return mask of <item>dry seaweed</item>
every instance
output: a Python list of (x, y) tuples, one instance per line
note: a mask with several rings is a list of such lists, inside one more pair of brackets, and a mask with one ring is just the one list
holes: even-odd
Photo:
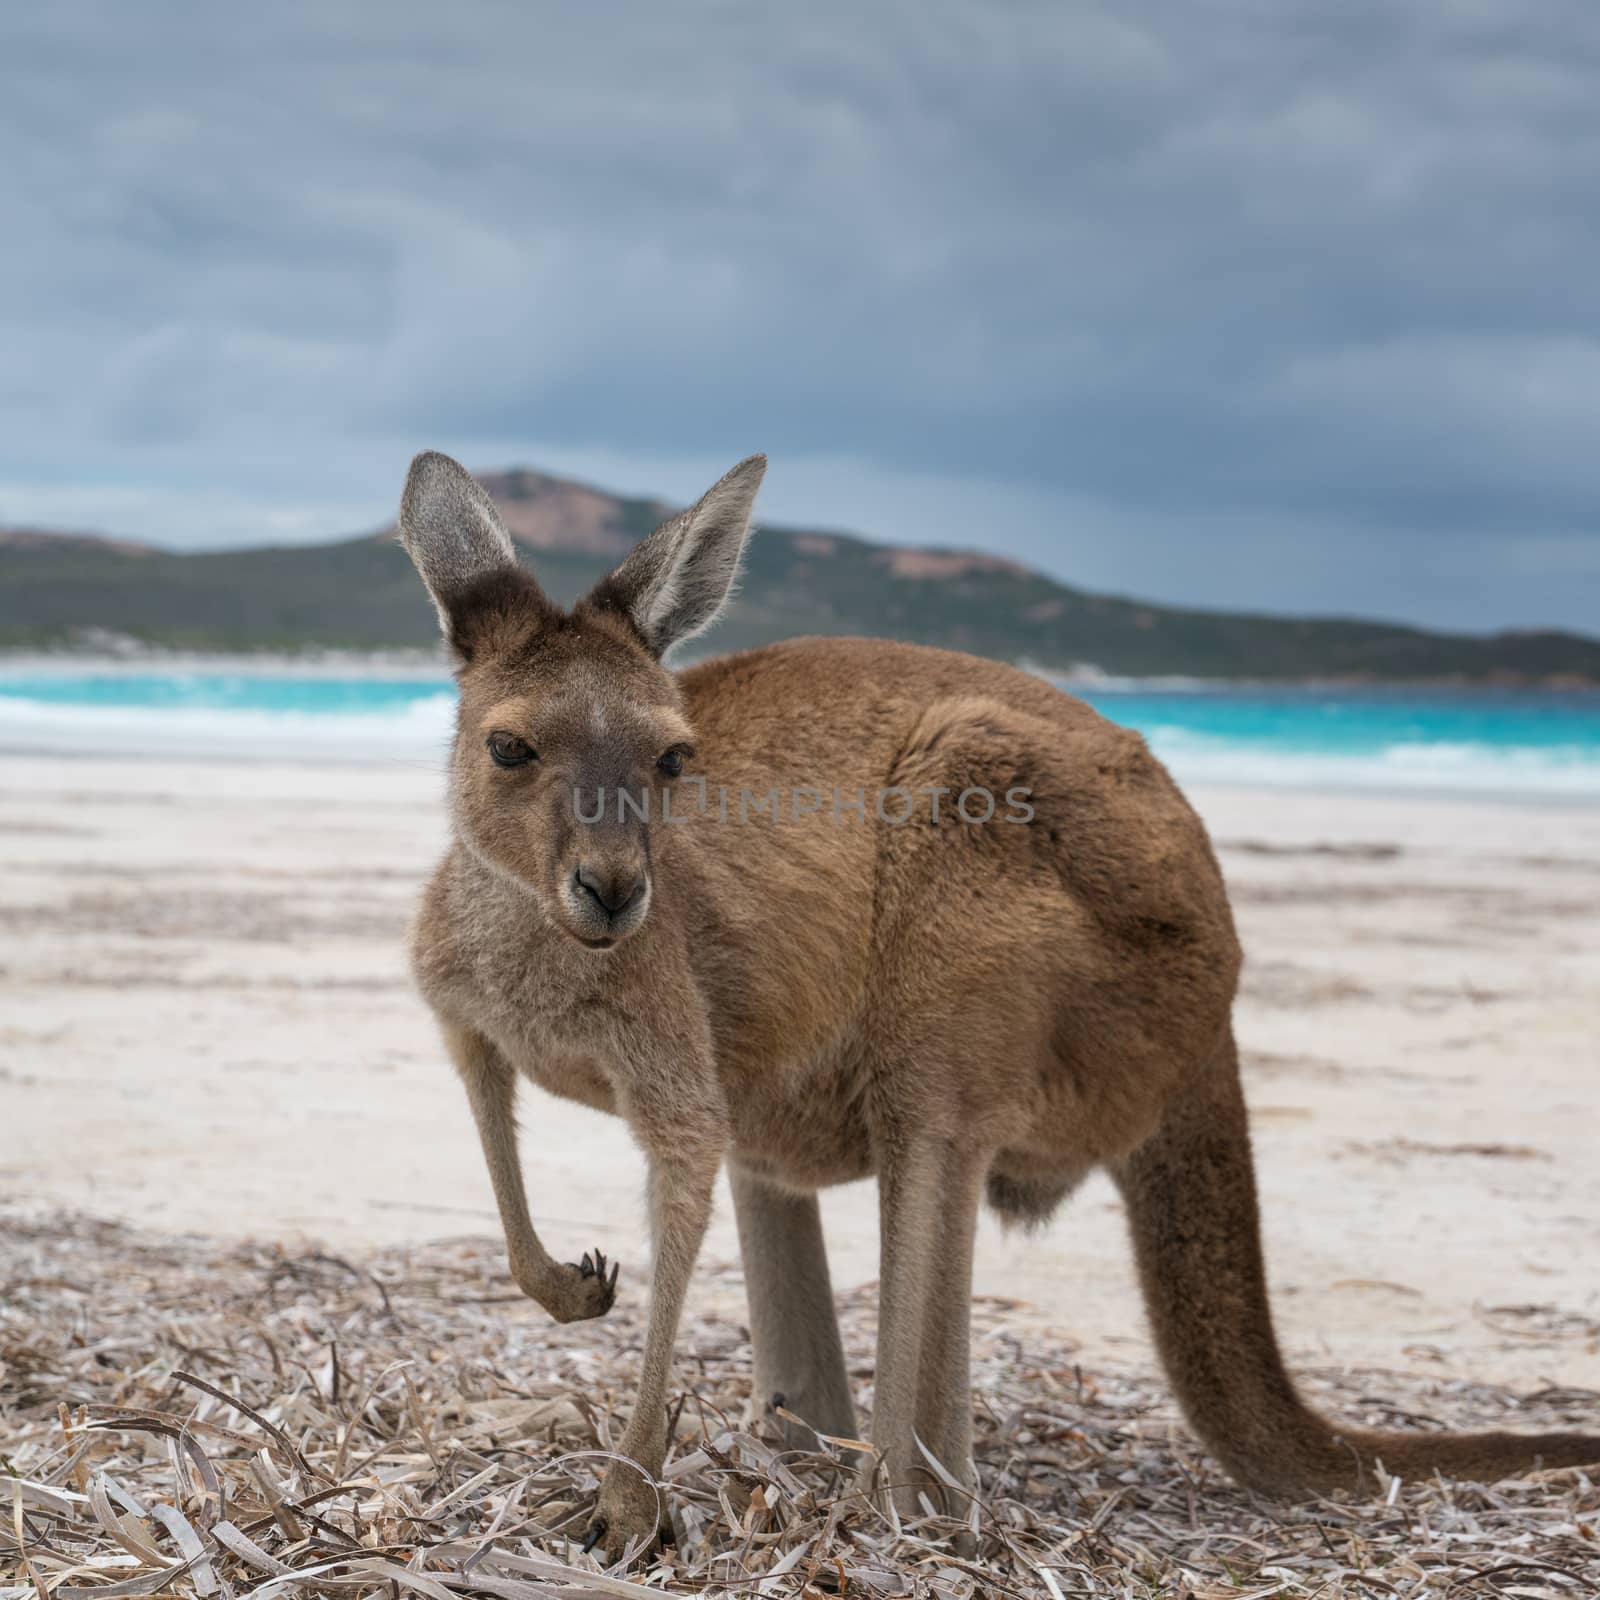
[[(622, 1304), (603, 1322), (559, 1329), (515, 1293), (493, 1240), (463, 1239), (345, 1259), (313, 1249), (152, 1236), (98, 1220), (0, 1206), (0, 1572), (0, 1595), (110, 1600), (117, 1596), (560, 1597), (607, 1600), (665, 1590), (736, 1596), (993, 1596), (1390, 1597), (1580, 1596), (1600, 1592), (1600, 1491), (1587, 1473), (1566, 1470), (1487, 1488), (1437, 1482), (1377, 1484), (1371, 1497), (1288, 1507), (1261, 1502), (1230, 1483), (1187, 1435), (1161, 1382), (1143, 1373), (1078, 1369), (999, 1301), (978, 1304), (973, 1382), (982, 1495), (962, 1514), (893, 1521), (853, 1492), (853, 1474), (834, 1446), (786, 1452), (768, 1422), (750, 1422), (748, 1337), (737, 1323), (702, 1318), (685, 1328), (674, 1445), (661, 1484), (677, 1541), (625, 1568), (582, 1553), (578, 1542), (621, 1429), (643, 1328), (637, 1307)], [(1524, 1399), (1492, 1387), (1403, 1375), (1324, 1372), (1306, 1378), (1314, 1399), (1330, 1410), (1376, 1424), (1547, 1427), (1593, 1424), (1596, 1395), (1554, 1388)], [(847, 1347), (864, 1359), (872, 1347), (871, 1296), (841, 1302)]]

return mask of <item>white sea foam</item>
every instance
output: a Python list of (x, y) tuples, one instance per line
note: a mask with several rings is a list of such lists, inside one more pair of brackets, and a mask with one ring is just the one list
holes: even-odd
[[(112, 755), (207, 757), (234, 760), (440, 760), (447, 749), (454, 722), (455, 696), (443, 690), (379, 709), (355, 712), (184, 706), (129, 706), (50, 701), (0, 693), (0, 749)], [(1600, 745), (1508, 745), (1469, 742), (1403, 741), (1358, 752), (1319, 751), (1234, 739), (1173, 724), (1146, 729), (1152, 748), (1184, 782), (1295, 788), (1506, 794), (1600, 800)]]
[(100, 705), (0, 696), (0, 749), (101, 754), (223, 757), (231, 759), (437, 758), (447, 746), (453, 729), (456, 697), (442, 691), (380, 710), (357, 712)]
[(1143, 693), (1203, 693), (1221, 687), (1237, 689), (1245, 686), (1246, 680), (1225, 680), (1187, 675), (1128, 676), (1107, 673), (1094, 664), (1085, 663), (1064, 672), (1042, 667), (1024, 658), (1016, 664), (1022, 669), (1069, 693), (1091, 693), (1097, 691), (1127, 691)]
[(1177, 778), (1185, 782), (1309, 789), (1343, 789), (1541, 796), (1600, 799), (1600, 751), (1586, 746), (1528, 746), (1451, 742), (1403, 742), (1364, 752), (1325, 752), (1269, 748), (1257, 743), (1233, 742), (1179, 728), (1148, 729), (1148, 742)]

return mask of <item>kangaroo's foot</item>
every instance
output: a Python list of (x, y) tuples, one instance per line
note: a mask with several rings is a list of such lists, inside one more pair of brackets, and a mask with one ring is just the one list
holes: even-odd
[(633, 1466), (617, 1461), (609, 1469), (602, 1486), (595, 1514), (586, 1533), (585, 1548), (602, 1548), (610, 1560), (619, 1560), (631, 1549), (640, 1552), (653, 1546), (664, 1531), (669, 1531), (663, 1493)]

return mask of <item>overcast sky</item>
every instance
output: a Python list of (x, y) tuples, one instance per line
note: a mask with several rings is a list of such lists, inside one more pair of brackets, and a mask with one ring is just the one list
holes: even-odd
[(333, 537), (388, 518), (412, 451), (441, 446), (477, 467), (523, 463), (683, 499), (751, 449), (770, 452), (767, 518), (1012, 552), (1082, 585), (1201, 605), (1376, 614), (1472, 627), (1557, 623), (1600, 632), (1600, 6), (1589, 0), (1114, 0), (1096, 3), (505, 4), (111, 4), (0, 8), (0, 521), (97, 528), (190, 545)]

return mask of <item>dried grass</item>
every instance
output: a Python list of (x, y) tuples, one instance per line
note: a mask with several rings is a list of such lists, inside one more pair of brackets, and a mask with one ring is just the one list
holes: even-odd
[[(1432, 1483), (1380, 1485), (1372, 1498), (1287, 1508), (1260, 1503), (1229, 1483), (1184, 1433), (1162, 1384), (1143, 1375), (1074, 1369), (995, 1301), (978, 1305), (974, 1376), (982, 1498), (965, 1521), (929, 1516), (897, 1527), (851, 1493), (851, 1474), (832, 1452), (783, 1453), (766, 1427), (747, 1423), (749, 1348), (737, 1323), (702, 1319), (685, 1329), (677, 1436), (664, 1487), (678, 1542), (630, 1568), (605, 1568), (577, 1545), (629, 1396), (642, 1327), (635, 1296), (605, 1321), (560, 1330), (515, 1295), (494, 1241), (462, 1240), (348, 1260), (306, 1249), (155, 1237), (94, 1220), (0, 1207), (0, 1560), (14, 1596), (241, 1595), (621, 1597), (663, 1589), (724, 1595), (1137, 1596), (1575, 1596), (1600, 1592), (1600, 1492), (1585, 1473), (1568, 1471), (1488, 1488)], [(1366, 1421), (1533, 1427), (1593, 1423), (1596, 1395), (1551, 1390), (1523, 1401), (1492, 1387), (1326, 1372), (1307, 1379), (1319, 1404)], [(848, 1349), (871, 1350), (871, 1298), (865, 1294), (841, 1306)]]

